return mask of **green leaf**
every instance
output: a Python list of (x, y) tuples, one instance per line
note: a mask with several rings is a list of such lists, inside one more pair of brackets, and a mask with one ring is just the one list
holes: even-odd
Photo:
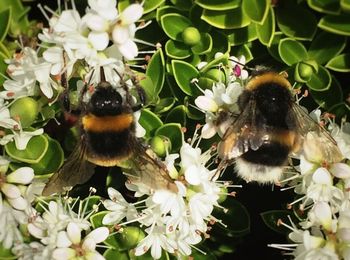
[(324, 31), (320, 33), (319, 33), (311, 43), (309, 50), (308, 49), (309, 58), (312, 59), (316, 60), (319, 64), (323, 64), (327, 62), (332, 58), (339, 54), (345, 48), (346, 44), (346, 37), (330, 33)]
[(286, 38), (286, 39), (281, 40), (278, 47), (279, 54), (281, 58), (286, 64), (290, 66), (301, 61), (308, 59), (308, 55), (306, 50), (304, 46), (299, 42), (290, 38)]
[(178, 59), (181, 60), (190, 57), (192, 53), (190, 47), (185, 44), (181, 42), (174, 41), (170, 39), (166, 42), (165, 47), (165, 52), (170, 58), (174, 59)]
[(191, 82), (194, 78), (198, 78), (199, 74), (199, 73), (195, 67), (190, 64), (183, 61), (177, 60), (172, 60), (172, 68), (173, 72), (176, 82), (180, 88), (183, 92), (190, 96), (194, 95), (199, 92), (198, 91), (195, 85)]
[[(6, 69), (7, 71), (8, 64), (7, 64), (3, 61), (8, 58), (4, 53), (0, 52), (0, 72), (2, 75), (6, 75)], [(5, 80), (5, 78), (1, 76), (0, 77), (0, 86), (2, 86)]]
[(326, 67), (332, 70), (339, 72), (350, 72), (350, 53), (347, 53), (343, 54), (336, 56), (329, 61), (326, 65)]
[(220, 52), (225, 54), (230, 52), (230, 44), (226, 35), (223, 33), (217, 30), (212, 30), (210, 33), (213, 40), (213, 44), (212, 49), (209, 56), (209, 54), (206, 55), (208, 59), (214, 59), (216, 53)]
[(249, 17), (244, 14), (241, 7), (232, 10), (222, 11), (216, 11), (205, 9), (204, 8), (202, 16), (201, 18), (209, 24), (215, 27), (222, 29), (235, 29), (244, 27), (249, 25), (251, 21), (250, 21)]
[(173, 105), (174, 105), (176, 101), (175, 98), (171, 97), (166, 97), (168, 98), (163, 98), (158, 102), (154, 108), (154, 112), (157, 113), (163, 113), (169, 111)]
[(36, 175), (42, 175), (52, 173), (57, 171), (62, 165), (64, 161), (64, 153), (59, 142), (47, 136), (48, 141), (49, 143), (48, 148), (46, 152), (40, 161), (37, 163), (29, 165), (34, 171)]
[(18, 150), (15, 145), (15, 142), (13, 141), (5, 145), (5, 150), (8, 155), (12, 158), (21, 162), (32, 163), (30, 164), (37, 163), (44, 157), (49, 145), (48, 139), (43, 135), (38, 135), (40, 136), (35, 136), (30, 139), (25, 150)]
[(214, 0), (216, 1), (210, 0), (195, 0), (195, 3), (202, 7), (204, 9), (219, 11), (228, 10), (234, 9), (239, 7), (241, 3), (241, 0)]
[(0, 12), (0, 42), (2, 42), (6, 36), (10, 27), (11, 18), (12, 10), (11, 8), (8, 8)]
[(270, 46), (274, 37), (275, 31), (275, 17), (273, 8), (271, 7), (268, 12), (266, 18), (262, 24), (256, 24), (256, 31), (259, 41), (263, 44), (267, 46)]
[(276, 10), (277, 22), (278, 26), (283, 33), (290, 37), (300, 40), (312, 40), (316, 32), (317, 26), (317, 21), (313, 13), (306, 9), (302, 5), (298, 5), (292, 0), (286, 0), (282, 2), (279, 2), (278, 8), (274, 9)]
[(329, 14), (338, 14), (340, 13), (340, 9), (339, 0), (307, 0), (309, 7), (318, 12)]
[(217, 57), (217, 58), (210, 61), (200, 70), (201, 75), (206, 73), (210, 70), (216, 67), (220, 64), (227, 65), (228, 63), (228, 54), (227, 54)]
[(154, 131), (158, 128), (163, 125), (163, 124), (159, 117), (148, 109), (144, 109), (141, 111), (141, 115), (139, 121), (139, 122), (144, 129), (145, 127), (146, 133), (146, 137), (148, 137), (152, 136)]
[[(220, 233), (225, 234), (225, 236), (234, 237), (246, 235), (250, 230), (250, 219), (247, 210), (244, 205), (237, 200), (233, 198), (228, 198), (220, 205), (228, 210), (227, 212), (220, 208), (215, 208), (213, 215), (227, 225), (227, 228), (221, 225), (217, 225), (213, 228), (217, 228)], [(236, 221), (231, 221), (234, 219)]]
[(146, 104), (150, 104), (157, 103), (158, 101), (158, 96), (155, 92), (156, 90), (154, 87), (152, 79), (148, 76), (145, 75), (141, 73), (138, 74), (143, 76), (139, 77), (143, 79), (139, 81), (141, 86), (144, 90), (146, 94)]
[(17, 259), (17, 257), (16, 256), (12, 254), (12, 252), (11, 248), (5, 248), (0, 242), (0, 259), (7, 260), (13, 259)]
[(182, 36), (182, 32), (188, 27), (192, 26), (192, 22), (186, 17), (176, 13), (169, 13), (171, 14), (166, 14), (161, 17), (161, 25), (164, 31), (168, 36), (170, 39), (182, 42), (183, 41)]
[(250, 42), (258, 38), (255, 24), (251, 23), (251, 24), (245, 27), (237, 29), (233, 29), (228, 35), (228, 38), (230, 45), (235, 46), (237, 46), (245, 43)]
[(283, 62), (280, 57), (278, 49), (279, 45), (279, 42), (284, 38), (284, 34), (280, 32), (275, 32), (273, 36), (272, 40), (269, 47), (267, 49), (270, 55), (276, 60), (282, 63), (284, 63)]
[(309, 88), (315, 91), (324, 91), (329, 89), (330, 88), (332, 79), (330, 74), (329, 71), (322, 66), (319, 66), (318, 72), (312, 74), (311, 78), (306, 84)]
[(271, 1), (269, 0), (243, 0), (242, 4), (243, 12), (253, 21), (260, 24), (263, 24), (267, 15), (270, 5)]
[(245, 44), (243, 45), (234, 47), (232, 50), (233, 55), (237, 57), (244, 55), (246, 59), (246, 63), (247, 63), (253, 59), (253, 54), (252, 54), (250, 49), (247, 44)]
[(154, 10), (159, 6), (165, 2), (165, 0), (148, 0), (144, 2), (143, 7), (144, 10), (143, 11), (144, 14), (148, 13)]
[(186, 112), (187, 110), (185, 106), (183, 105), (179, 105), (175, 107), (167, 114), (165, 121), (167, 123), (178, 123), (183, 126), (187, 125), (186, 124)]
[(206, 33), (201, 33), (201, 38), (200, 42), (191, 48), (194, 54), (201, 55), (211, 51), (212, 46), (213, 42), (211, 37), (210, 34)]
[(281, 220), (285, 223), (289, 223), (290, 222), (288, 216), (293, 216), (291, 211), (283, 210), (269, 210), (271, 211), (267, 211), (260, 214), (266, 226), (267, 226), (274, 231), (278, 232), (279, 233), (287, 235), (290, 231), (289, 229), (282, 225), (278, 225), (279, 220)]
[(180, 9), (174, 6), (164, 5), (166, 6), (162, 6), (158, 8), (157, 7), (156, 15), (156, 19), (159, 23), (161, 21), (161, 17), (166, 14), (174, 13), (183, 14), (183, 11)]
[(170, 151), (173, 152), (178, 152), (182, 145), (183, 139), (184, 139), (183, 132), (181, 128), (181, 125), (176, 123), (167, 123), (160, 127), (156, 130), (155, 135), (165, 136), (168, 137), (171, 143), (172, 150)]
[(122, 251), (127, 250), (133, 249), (145, 236), (145, 234), (139, 227), (131, 226), (126, 226), (122, 229), (123, 231), (114, 235), (113, 234), (114, 239), (118, 242), (119, 247), (118, 249)]
[(147, 67), (146, 74), (152, 81), (154, 89), (153, 94), (154, 92), (154, 95), (158, 96), (162, 89), (165, 79), (165, 63), (163, 53), (161, 48), (155, 53), (154, 53)]
[(1, 0), (0, 3), (0, 12), (6, 9), (11, 8), (12, 10), (12, 15), (11, 28), (13, 24), (15, 24), (24, 31), (24, 30), (28, 29), (29, 23), (28, 18), (24, 15), (29, 12), (30, 7), (24, 7), (21, 1), (19, 0)]
[(170, 2), (172, 2), (175, 6), (179, 8), (187, 11), (188, 10), (192, 7), (192, 1), (184, 0), (170, 0)]
[(343, 14), (341, 15), (326, 15), (321, 18), (318, 24), (318, 26), (322, 29), (331, 33), (333, 33), (341, 35), (350, 36), (350, 25), (349, 27), (350, 21), (350, 15)]
[(104, 226), (102, 223), (102, 221), (104, 217), (108, 212), (109, 214), (109, 211), (100, 211), (95, 214), (94, 214), (90, 217), (90, 221), (92, 225), (92, 226), (95, 230), (96, 228)]
[(310, 90), (311, 95), (317, 104), (321, 106), (323, 108), (327, 110), (331, 108), (333, 106), (337, 104), (342, 102), (343, 98), (343, 92), (340, 84), (334, 76), (332, 76), (332, 81), (331, 85), (329, 89), (325, 91), (315, 91), (311, 89)]
[(103, 254), (103, 255), (106, 260), (114, 260), (116, 259), (121, 260), (129, 260), (130, 258), (127, 252), (122, 252), (118, 250), (112, 248), (108, 248)]
[(342, 10), (343, 11), (349, 13), (350, 11), (350, 0), (340, 0), (340, 6)]

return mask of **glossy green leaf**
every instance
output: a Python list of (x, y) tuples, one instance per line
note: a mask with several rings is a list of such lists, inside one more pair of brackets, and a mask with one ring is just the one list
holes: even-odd
[(326, 65), (326, 67), (332, 70), (339, 72), (350, 72), (350, 53), (346, 53), (337, 56), (331, 59)]
[(139, 227), (131, 226), (124, 226), (122, 230), (124, 230), (123, 231), (114, 235), (115, 239), (118, 241), (119, 246), (119, 250), (123, 251), (126, 250), (132, 249), (145, 237), (145, 233)]
[[(0, 72), (2, 75), (6, 75), (6, 71), (8, 66), (9, 65), (5, 63), (4, 60), (8, 58), (4, 53), (0, 52)], [(0, 86), (2, 86), (5, 80), (5, 78), (4, 77), (0, 77)]]
[(226, 65), (228, 64), (228, 54), (224, 54), (226, 55), (222, 55), (208, 62), (200, 71), (201, 75), (203, 75), (213, 68), (217, 68), (219, 64)]
[(183, 126), (187, 125), (186, 124), (186, 107), (183, 105), (179, 105), (175, 107), (169, 112), (168, 113), (165, 120), (166, 123), (178, 123)]
[(257, 23), (263, 24), (266, 18), (268, 11), (269, 10), (271, 1), (269, 0), (242, 0), (242, 4), (243, 12), (253, 21)]
[(191, 48), (194, 54), (201, 55), (210, 52), (212, 48), (213, 41), (211, 35), (207, 33), (201, 33), (201, 38), (200, 42)]
[(148, 109), (143, 109), (140, 117), (139, 122), (144, 129), (146, 130), (146, 137), (148, 137), (152, 136), (154, 131), (158, 128), (163, 125), (163, 124), (159, 117)]
[(243, 45), (234, 47), (232, 50), (232, 54), (237, 57), (239, 57), (243, 55), (246, 59), (246, 63), (252, 60), (253, 59), (253, 55), (250, 49), (247, 44), (245, 44)]
[[(220, 205), (228, 210), (227, 212), (222, 209), (218, 208), (214, 208), (214, 215), (228, 226), (225, 227), (218, 225), (213, 228), (217, 228), (219, 232), (225, 234), (225, 236), (233, 237), (246, 235), (250, 230), (250, 219), (247, 210), (244, 205), (237, 200), (233, 198), (228, 198)], [(236, 221), (232, 221), (233, 218)]]
[(4, 260), (17, 259), (17, 257), (16, 256), (12, 254), (12, 252), (11, 248), (6, 248), (1, 245), (3, 244), (0, 244), (0, 259)]
[(270, 55), (276, 60), (282, 63), (283, 63), (282, 59), (280, 57), (278, 49), (279, 45), (279, 42), (284, 38), (284, 34), (280, 32), (275, 32), (273, 36), (272, 40), (269, 47), (267, 49)]
[(210, 32), (211, 30), (211, 26), (207, 25), (209, 24), (207, 23), (201, 19), (203, 8), (198, 5), (193, 5), (191, 9), (190, 10), (189, 17), (192, 22), (193, 26), (197, 28), (200, 32)]
[(329, 110), (330, 113), (335, 114), (337, 118), (349, 117), (350, 115), (350, 105), (349, 107), (348, 103), (343, 102), (341, 103), (340, 103), (331, 107)]
[(340, 9), (339, 0), (307, 0), (309, 7), (318, 12), (329, 14), (338, 14), (340, 13)]
[(24, 30), (28, 29), (29, 23), (29, 22), (26, 16), (30, 9), (30, 7), (24, 7), (21, 1), (19, 0), (1, 0), (0, 3), (0, 12), (9, 8), (9, 6), (12, 10), (12, 17), (11, 28), (13, 24), (16, 24), (20, 29)]
[(161, 17), (166, 14), (175, 13), (177, 13), (181, 15), (184, 14), (182, 10), (174, 6), (164, 5), (166, 6), (162, 6), (158, 8), (157, 7), (156, 15), (156, 19), (159, 23), (161, 21)]
[(217, 30), (213, 30), (210, 32), (211, 38), (212, 36), (213, 42), (211, 53), (206, 55), (208, 59), (214, 59), (216, 53), (220, 52), (225, 54), (230, 52), (230, 44), (226, 35), (223, 33)]
[(312, 59), (316, 60), (319, 64), (323, 64), (327, 62), (332, 58), (339, 54), (345, 48), (346, 44), (346, 37), (326, 32), (322, 31), (324, 32), (319, 33), (311, 43), (309, 50), (308, 49), (309, 58)]
[(194, 67), (190, 64), (186, 62), (178, 60), (172, 60), (172, 68), (176, 82), (182, 91), (188, 95), (192, 96), (193, 95), (197, 93), (198, 93), (198, 91), (196, 87), (192, 82), (193, 79), (198, 78), (199, 74), (199, 73), (195, 67)]
[(167, 123), (160, 127), (156, 130), (155, 135), (165, 136), (166, 137), (170, 139), (172, 149), (171, 152), (178, 152), (182, 145), (182, 143), (184, 139), (183, 132), (181, 128), (181, 125), (176, 123)]
[(281, 40), (278, 47), (279, 54), (282, 60), (289, 66), (301, 61), (308, 59), (308, 55), (306, 50), (304, 46), (299, 42), (290, 38), (286, 38), (286, 39)]
[(284, 223), (288, 223), (290, 222), (288, 216), (292, 216), (293, 213), (291, 211), (283, 210), (269, 210), (271, 211), (267, 211), (260, 214), (266, 226), (267, 226), (274, 231), (282, 234), (286, 234), (290, 233), (290, 230), (284, 226), (282, 225), (277, 224), (280, 220), (284, 222)]
[(143, 13), (146, 14), (154, 10), (165, 2), (165, 0), (148, 0), (144, 2), (143, 7)]
[(340, 84), (337, 79), (333, 76), (332, 77), (332, 81), (331, 85), (329, 89), (325, 91), (313, 91), (311, 88), (310, 91), (311, 95), (317, 104), (321, 106), (323, 108), (327, 110), (331, 108), (333, 106), (343, 101), (343, 92)]
[(139, 78), (141, 78), (140, 83), (141, 87), (142, 87), (146, 94), (146, 104), (150, 104), (157, 103), (158, 101), (158, 94), (155, 92), (156, 90), (153, 83), (152, 79), (148, 76), (144, 75), (146, 74), (139, 73), (139, 75), (143, 75)]
[(249, 25), (251, 21), (250, 21), (249, 17), (244, 14), (241, 7), (232, 10), (222, 11), (216, 11), (205, 9), (204, 10), (201, 18), (209, 24), (215, 27), (222, 29), (235, 29), (244, 27)]
[(12, 10), (11, 8), (7, 8), (9, 9), (2, 10), (0, 13), (0, 42), (2, 42), (6, 36), (8, 32), (10, 26)]
[(170, 0), (174, 5), (175, 6), (179, 8), (187, 11), (188, 10), (192, 7), (192, 1), (184, 0)]
[(176, 101), (175, 98), (171, 97), (166, 97), (168, 98), (163, 98), (158, 102), (154, 108), (154, 112), (157, 113), (163, 113), (169, 111), (173, 105), (174, 105)]
[[(10, 58), (11, 58), (11, 54), (9, 50), (7, 45), (3, 45), (5, 44), (2, 42), (0, 42), (0, 53), (4, 54), (3, 55), (3, 57)], [(1, 62), (3, 58), (1, 56), (0, 58)]]
[(209, 70), (208, 69), (205, 73), (201, 73), (204, 77), (209, 78), (215, 81), (216, 82), (225, 82), (226, 80), (226, 76), (224, 72), (223, 68), (213, 68)]
[(318, 24), (318, 26), (322, 29), (331, 33), (333, 33), (341, 35), (350, 36), (350, 25), (349, 27), (350, 21), (350, 15), (346, 14), (342, 14), (344, 15), (326, 15), (321, 18)]
[(284, 0), (283, 2), (279, 2), (278, 8), (275, 9), (277, 18), (277, 22), (278, 26), (283, 33), (288, 36), (300, 40), (312, 40), (316, 32), (317, 26), (317, 21), (313, 13), (308, 10), (301, 5), (296, 4), (294, 0)]
[(165, 51), (168, 57), (175, 59), (184, 59), (190, 56), (191, 56), (192, 53), (190, 47), (183, 43), (182, 42), (174, 41), (170, 39), (166, 42), (165, 47)]
[(90, 221), (92, 225), (92, 226), (95, 230), (96, 228), (104, 226), (102, 223), (102, 221), (104, 217), (108, 212), (109, 214), (109, 211), (100, 211), (95, 214), (94, 214), (90, 217)]
[(216, 1), (208, 0), (195, 0), (195, 3), (202, 7), (204, 9), (219, 11), (228, 10), (234, 9), (239, 7), (241, 3), (241, 0), (214, 0)]
[(309, 88), (315, 91), (324, 91), (329, 89), (330, 88), (332, 79), (330, 74), (329, 71), (322, 66), (319, 66), (319, 68), (318, 72), (313, 74), (311, 78), (306, 84)]
[(161, 17), (161, 24), (164, 31), (168, 36), (170, 39), (178, 41), (183, 41), (182, 36), (182, 32), (188, 27), (192, 26), (192, 22), (186, 17), (179, 14), (173, 13), (169, 13), (171, 14), (166, 14)]
[(49, 144), (46, 152), (42, 158), (38, 163), (32, 164), (30, 166), (34, 171), (36, 175), (42, 175), (52, 173), (57, 171), (62, 165), (64, 161), (64, 153), (59, 142), (47, 136)]
[(156, 53), (153, 54), (151, 59), (147, 67), (146, 74), (152, 81), (154, 89), (153, 94), (154, 92), (154, 95), (158, 96), (161, 91), (162, 88), (165, 80), (165, 63), (163, 53), (161, 48), (159, 49), (158, 49)]
[(343, 11), (349, 13), (350, 13), (350, 0), (340, 0), (340, 6), (342, 10)]
[(115, 259), (122, 260), (129, 260), (130, 258), (127, 252), (122, 252), (118, 250), (112, 248), (108, 248), (103, 254), (104, 258), (107, 260), (117, 260)]
[(38, 163), (44, 156), (48, 148), (49, 144), (48, 139), (43, 135), (38, 135), (40, 136), (35, 136), (30, 139), (25, 150), (18, 150), (15, 145), (15, 142), (13, 141), (5, 145), (5, 149), (8, 156), (12, 158), (21, 162), (32, 163)]
[(268, 12), (266, 18), (262, 24), (256, 24), (256, 31), (259, 41), (263, 44), (267, 46), (270, 46), (274, 37), (275, 31), (275, 17), (273, 8), (271, 7)]
[(245, 43), (250, 42), (258, 38), (255, 24), (251, 23), (250, 25), (242, 28), (237, 29), (233, 29), (228, 35), (228, 38), (230, 45), (235, 46), (237, 46)]

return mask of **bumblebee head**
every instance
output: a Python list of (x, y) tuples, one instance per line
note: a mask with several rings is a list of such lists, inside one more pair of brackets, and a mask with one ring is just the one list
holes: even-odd
[(94, 93), (92, 95), (88, 105), (88, 111), (97, 116), (102, 116), (117, 115), (122, 113), (123, 107), (123, 101), (122, 97), (119, 92), (112, 87), (110, 83), (106, 82), (101, 82), (96, 88)]

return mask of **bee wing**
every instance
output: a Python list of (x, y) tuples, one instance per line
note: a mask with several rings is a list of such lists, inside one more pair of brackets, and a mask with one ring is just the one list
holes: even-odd
[(297, 130), (300, 137), (301, 137), (302, 147), (305, 154), (307, 156), (312, 154), (313, 159), (318, 153), (319, 158), (327, 159), (327, 162), (332, 163), (342, 161), (343, 157), (338, 147), (336, 142), (327, 130), (313, 120), (305, 110), (297, 104), (293, 103), (292, 107), (291, 116), (295, 116), (295, 121), (297, 124)]
[(162, 189), (169, 190), (173, 192), (177, 192), (178, 190), (176, 185), (169, 175), (166, 165), (156, 156), (152, 150), (139, 143), (139, 144), (135, 146), (135, 150), (132, 158), (128, 159), (128, 168), (124, 169), (124, 173), (127, 175), (129, 180), (134, 183), (140, 184), (152, 190), (157, 190)]
[(250, 100), (248, 104), (240, 115), (236, 119), (233, 123), (227, 130), (218, 146), (218, 151), (219, 157), (225, 160), (229, 160), (237, 157), (248, 151), (249, 149), (253, 150), (257, 150), (265, 141), (269, 140), (269, 136), (266, 129), (265, 119), (256, 108), (256, 104), (255, 100)]
[(64, 164), (59, 170), (59, 171), (53, 174), (46, 185), (42, 193), (45, 197), (54, 193), (59, 193), (63, 192), (65, 187), (76, 186), (74, 185), (85, 183), (94, 173), (95, 165), (86, 160), (86, 144), (84, 141), (84, 136), (81, 141), (75, 148)]

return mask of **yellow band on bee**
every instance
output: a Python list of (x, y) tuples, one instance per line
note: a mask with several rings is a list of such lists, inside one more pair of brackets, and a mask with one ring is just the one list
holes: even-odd
[(281, 86), (286, 88), (290, 90), (292, 88), (290, 82), (282, 75), (275, 72), (269, 72), (258, 75), (254, 77), (247, 83), (246, 88), (248, 90), (254, 90), (260, 86), (265, 84), (269, 84), (273, 83)]
[(98, 132), (115, 131), (119, 132), (124, 130), (130, 127), (133, 121), (133, 117), (132, 114), (124, 114), (113, 116), (97, 116), (90, 114), (86, 114), (88, 115), (83, 116), (82, 121), (83, 128), (87, 131)]

